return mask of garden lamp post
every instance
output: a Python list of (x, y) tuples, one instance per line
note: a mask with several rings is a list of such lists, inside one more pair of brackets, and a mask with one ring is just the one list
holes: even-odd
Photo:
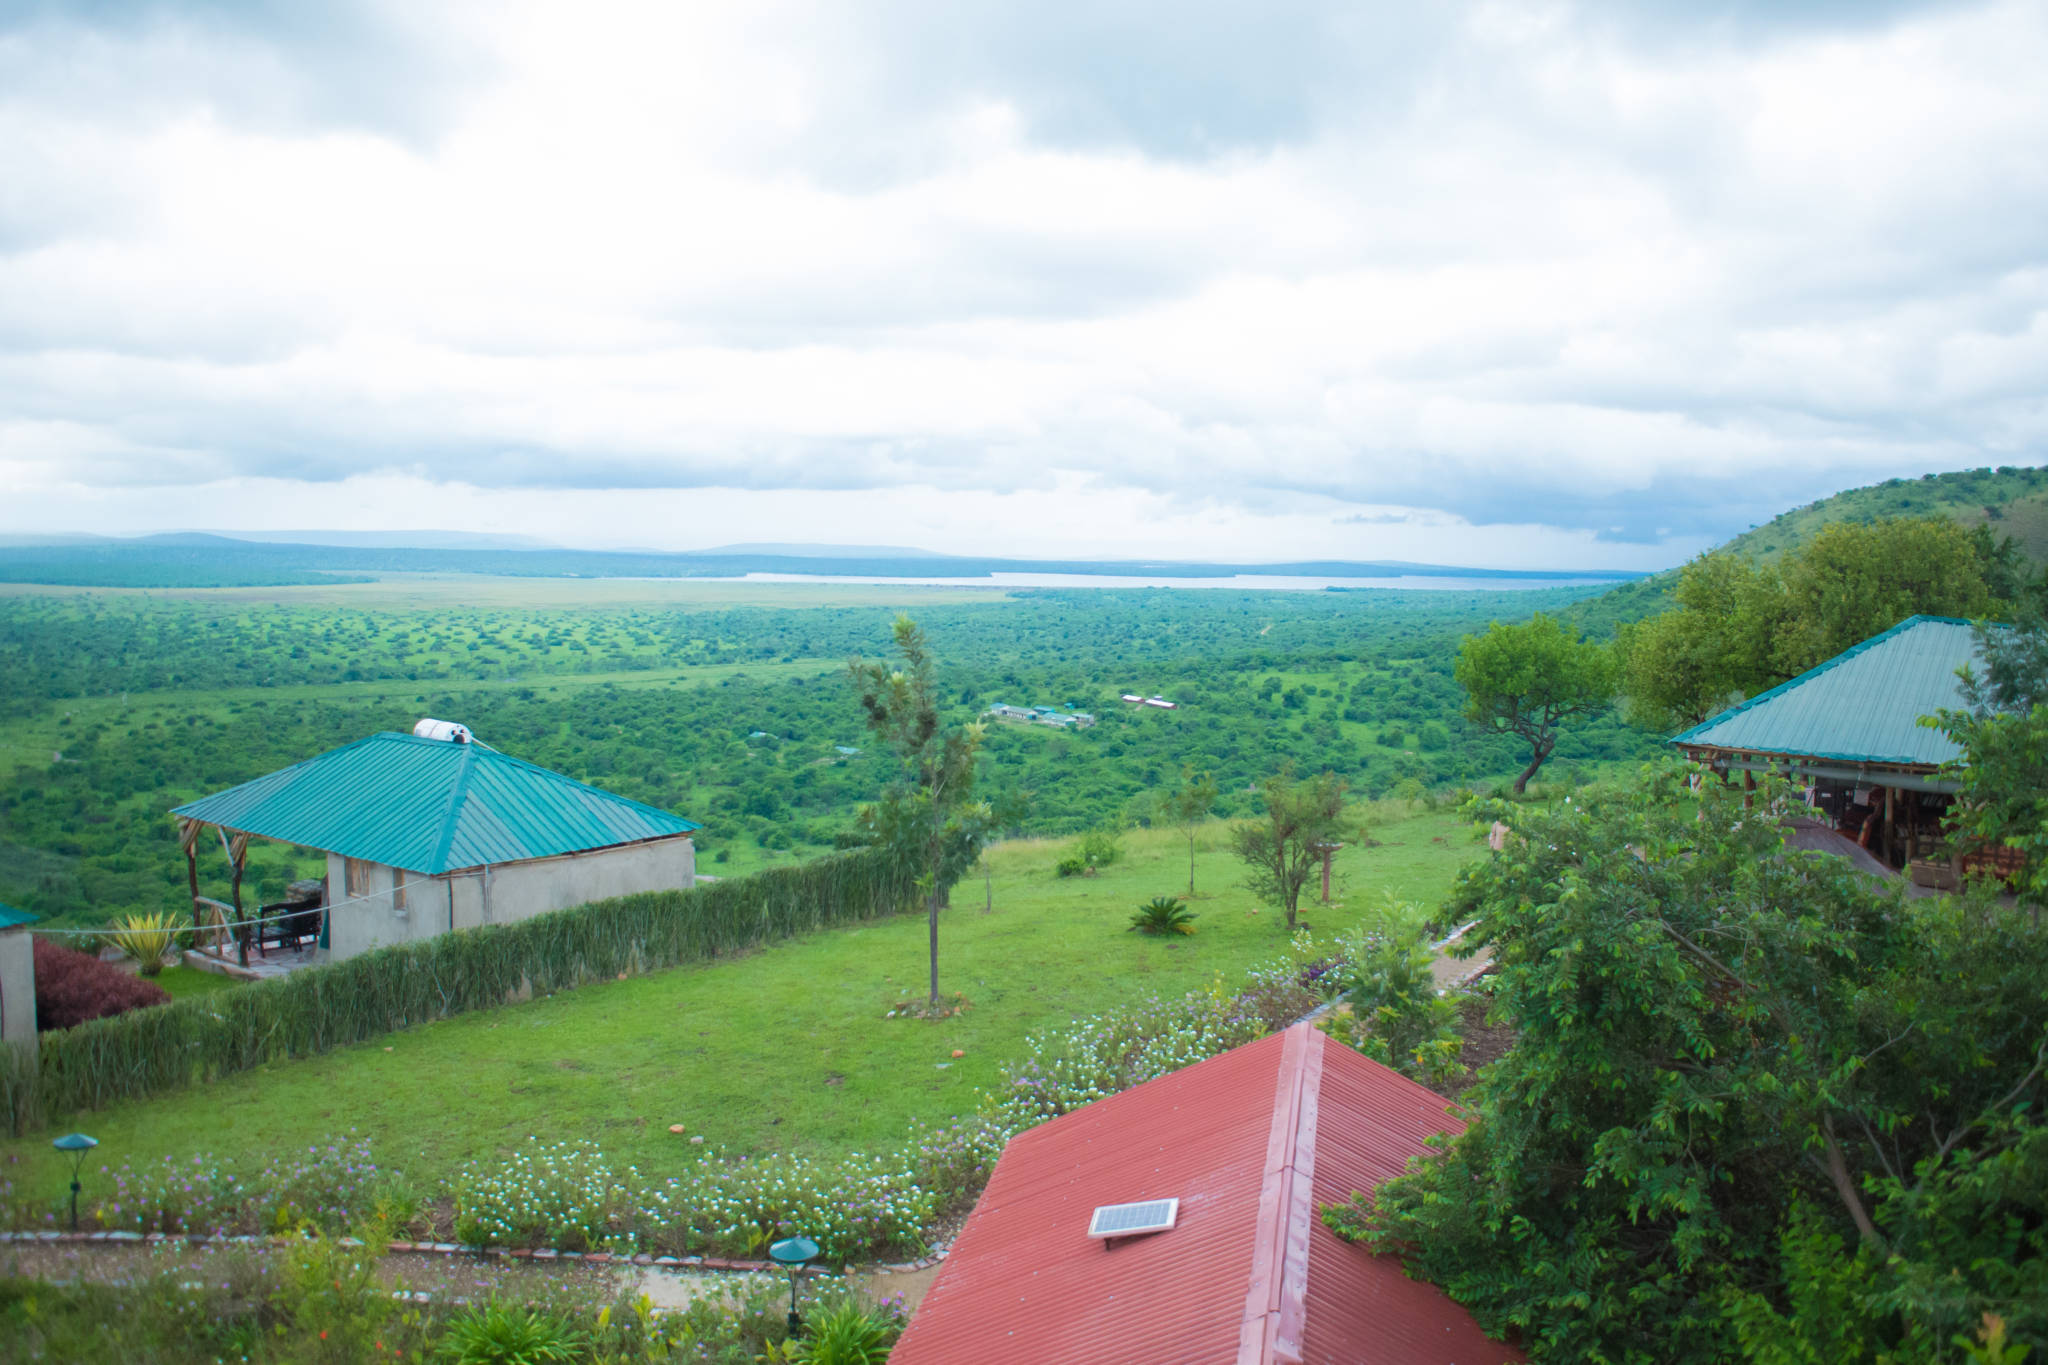
[(82, 1133), (71, 1133), (53, 1140), (54, 1148), (71, 1156), (73, 1161), (72, 1178), (70, 1184), (70, 1219), (72, 1232), (78, 1230), (78, 1199), (81, 1188), (79, 1173), (85, 1154), (98, 1145), (97, 1139)]
[(787, 1322), (788, 1334), (793, 1338), (801, 1332), (801, 1319), (797, 1311), (797, 1277), (803, 1266), (820, 1255), (820, 1247), (810, 1239), (799, 1236), (774, 1242), (769, 1249), (769, 1255), (775, 1263), (787, 1269), (790, 1276), (791, 1298)]

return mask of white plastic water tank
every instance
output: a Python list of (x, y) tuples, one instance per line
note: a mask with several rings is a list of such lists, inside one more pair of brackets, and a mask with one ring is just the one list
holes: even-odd
[(415, 724), (412, 733), (417, 737), (469, 744), (473, 737), (469, 729), (462, 724), (424, 717)]

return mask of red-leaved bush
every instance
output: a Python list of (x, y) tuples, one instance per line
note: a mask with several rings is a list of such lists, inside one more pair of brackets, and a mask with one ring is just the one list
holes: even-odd
[(169, 1001), (171, 997), (160, 985), (120, 970), (88, 954), (37, 937), (33, 945), (38, 1030), (47, 1031), (68, 1028), (91, 1019), (119, 1014), (130, 1010)]

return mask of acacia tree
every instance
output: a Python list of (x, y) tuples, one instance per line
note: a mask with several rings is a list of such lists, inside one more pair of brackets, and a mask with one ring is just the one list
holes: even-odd
[(1181, 785), (1167, 800), (1166, 809), (1174, 823), (1185, 835), (1189, 849), (1189, 898), (1195, 895), (1195, 842), (1198, 829), (1208, 818), (1218, 796), (1219, 788), (1212, 774), (1208, 772), (1196, 773), (1190, 764), (1183, 768)]
[(981, 724), (946, 725), (940, 716), (934, 662), (921, 629), (905, 614), (893, 623), (893, 641), (901, 667), (853, 660), (848, 667), (869, 729), (897, 755), (901, 766), (899, 777), (860, 817), (865, 834), (874, 842), (894, 851), (915, 878), (928, 910), (930, 964), (929, 1000), (935, 1007), (939, 1000), (939, 913), (952, 886), (977, 857), (990, 832), (993, 817), (988, 805), (973, 801), (975, 756), (984, 734)]
[(1531, 761), (1513, 785), (1519, 795), (1555, 749), (1561, 725), (1570, 719), (1597, 714), (1612, 705), (1616, 690), (1616, 668), (1611, 648), (1577, 639), (1551, 617), (1539, 612), (1524, 624), (1493, 623), (1485, 634), (1465, 637), (1454, 668), (1454, 679), (1468, 692), (1467, 718), (1500, 733), (1514, 733), (1530, 745)]
[(1232, 830), (1233, 849), (1248, 869), (1245, 886), (1261, 899), (1283, 911), (1288, 932), (1294, 931), (1300, 893), (1321, 862), (1320, 844), (1336, 841), (1343, 830), (1344, 782), (1329, 772), (1307, 780), (1295, 780), (1290, 768), (1263, 782), (1264, 816), (1238, 825)]

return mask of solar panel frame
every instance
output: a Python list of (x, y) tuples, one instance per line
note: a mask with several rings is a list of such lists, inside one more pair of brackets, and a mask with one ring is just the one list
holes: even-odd
[(1169, 1198), (1100, 1206), (1094, 1209), (1088, 1231), (1089, 1237), (1105, 1239), (1140, 1235), (1172, 1229), (1176, 1225), (1179, 1199)]

